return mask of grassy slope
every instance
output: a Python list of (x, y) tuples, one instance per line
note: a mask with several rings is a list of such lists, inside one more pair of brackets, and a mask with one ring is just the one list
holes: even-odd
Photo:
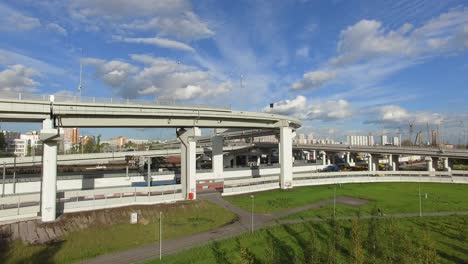
[[(303, 263), (307, 256), (306, 247), (310, 240), (310, 233), (313, 229), (318, 239), (319, 249), (315, 254), (326, 254), (327, 248), (327, 241), (331, 233), (329, 225), (325, 222), (310, 222), (306, 223), (278, 226), (257, 231), (253, 234), (246, 234), (185, 251), (175, 255), (164, 257), (162, 262), (158, 260), (149, 261), (146, 263), (201, 263), (205, 264), (216, 263), (241, 263), (239, 252), (240, 246), (248, 248), (255, 255), (256, 263), (267, 263), (268, 255), (273, 253), (267, 249), (272, 247), (278, 258), (278, 263)], [(468, 251), (466, 247), (468, 220), (468, 216), (449, 216), (445, 217), (414, 218), (397, 219), (398, 227), (401, 233), (406, 234), (414, 248), (420, 247), (423, 230), (427, 230), (430, 238), (434, 241), (439, 260), (443, 263), (461, 263), (468, 258)], [(339, 263), (350, 263), (349, 249), (351, 245), (350, 238), (350, 220), (342, 220), (344, 238), (340, 249)], [(364, 246), (367, 230), (367, 221), (362, 219), (362, 229), (361, 238)], [(409, 254), (409, 263), (418, 263), (419, 256)], [(395, 249), (394, 254), (404, 254)], [(382, 262), (378, 258), (377, 262)]]
[[(145, 224), (138, 224), (134, 225), (121, 223), (110, 226), (95, 227), (71, 233), (63, 238), (63, 242), (59, 242), (48, 246), (27, 246), (18, 241), (11, 244), (4, 255), (0, 252), (0, 259), (6, 263), (32, 263), (48, 263), (48, 261), (55, 263), (69, 263), (103, 254), (127, 249), (158, 241), (159, 239), (159, 219), (157, 214), (144, 219)], [(205, 201), (196, 201), (182, 206), (178, 206), (164, 213), (163, 218), (163, 239), (180, 237), (186, 235), (204, 231), (227, 224), (235, 219), (235, 215), (221, 207)]]
[[(337, 196), (349, 196), (366, 199), (371, 201), (371, 203), (362, 207), (363, 213), (369, 212), (372, 207), (376, 206), (384, 211), (384, 213), (394, 213), (419, 212), (418, 183), (366, 183), (364, 184), (347, 184), (337, 185)], [(335, 185), (329, 185), (325, 186), (317, 186), (303, 187), (286, 190), (278, 190), (256, 193), (255, 196), (255, 209), (257, 213), (271, 213), (308, 204), (325, 199), (333, 199)], [(421, 195), (428, 194), (428, 199), (423, 199), (423, 211), (451, 211), (468, 210), (468, 185), (455, 184), (421, 183)], [(248, 195), (242, 195), (226, 197), (228, 201), (246, 210), (250, 210), (251, 202), (250, 194)], [(294, 218), (298, 218), (296, 214)]]

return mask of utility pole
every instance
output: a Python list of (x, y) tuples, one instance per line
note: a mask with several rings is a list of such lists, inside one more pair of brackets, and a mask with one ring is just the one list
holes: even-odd
[(162, 213), (160, 210), (159, 214), (160, 218), (159, 233), (159, 258), (161, 261), (162, 257)]
[(421, 191), (420, 183), (421, 181), (421, 174), (419, 177), (418, 190), (419, 188), (419, 216), (422, 217), (422, 206)]
[(336, 182), (335, 184), (334, 189), (334, 193), (333, 208), (333, 216), (335, 219), (336, 215)]
[(254, 231), (254, 195), (249, 196), (252, 198), (252, 205), (251, 220), (251, 233), (255, 232)]

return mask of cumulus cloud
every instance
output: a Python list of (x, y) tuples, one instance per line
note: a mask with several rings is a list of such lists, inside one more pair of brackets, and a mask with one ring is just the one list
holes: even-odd
[(184, 41), (191, 41), (210, 37), (214, 35), (213, 30), (193, 12), (190, 2), (186, 0), (164, 0), (160, 1), (148, 0), (137, 0), (133, 1), (119, 0), (112, 1), (102, 0), (72, 0), (69, 9), (72, 17), (80, 21), (87, 23), (90, 29), (94, 30), (105, 29), (109, 29), (109, 23), (112, 23), (112, 29), (122, 32), (126, 32), (132, 30), (147, 32)]
[(115, 0), (111, 1), (105, 0), (72, 0), (70, 3), (70, 10), (75, 17), (96, 17), (98, 16), (110, 19), (118, 19), (139, 16), (144, 16), (144, 17), (167, 13), (176, 13), (180, 10), (188, 9), (189, 3), (185, 0), (160, 0), (156, 1), (152, 0), (135, 0), (131, 1), (123, 0)]
[(55, 23), (50, 23), (46, 25), (46, 28), (51, 31), (53, 31), (61, 35), (66, 36), (67, 36), (68, 33), (66, 29), (59, 25)]
[(293, 84), (292, 89), (293, 90), (301, 90), (317, 88), (321, 86), (327, 82), (332, 80), (336, 78), (336, 73), (332, 71), (312, 71), (304, 74), (302, 80)]
[[(460, 7), (449, 11), (417, 27), (409, 23), (403, 24), (400, 28), (393, 30), (386, 28), (381, 21), (364, 19), (342, 30), (339, 36), (335, 55), (328, 59), (327, 63), (320, 69), (304, 74), (301, 80), (294, 83), (291, 90), (296, 90), (319, 87), (331, 81), (335, 80), (355, 86), (363, 86), (362, 80), (367, 78), (370, 72), (372, 81), (365, 81), (365, 85), (373, 85), (377, 82), (396, 72), (432, 57), (456, 53), (468, 49), (468, 7)], [(354, 77), (350, 79), (350, 72)]]
[(343, 119), (351, 116), (353, 112), (348, 102), (344, 100), (335, 100), (311, 102), (307, 102), (307, 98), (301, 95), (291, 100), (284, 100), (274, 103), (273, 108), (265, 107), (264, 111), (278, 114), (294, 116), (304, 120), (316, 120), (329, 121)]
[(421, 111), (416, 112), (412, 112), (412, 113), (401, 107), (396, 105), (385, 105), (387, 106), (378, 107), (372, 110), (371, 111), (371, 119), (366, 120), (364, 123), (369, 124), (402, 124), (413, 123), (417, 125), (434, 124), (440, 124), (444, 118), (441, 114), (437, 113)]
[(129, 57), (136, 63), (140, 63), (144, 67), (139, 67), (134, 64), (117, 60), (107, 61), (94, 58), (83, 59), (84, 63), (95, 66), (96, 70), (95, 75), (102, 81), (109, 86), (118, 94), (126, 98), (134, 98), (140, 96), (155, 96), (159, 99), (166, 100), (190, 100), (196, 98), (214, 97), (221, 94), (227, 93), (231, 88), (231, 83), (218, 80), (211, 72), (202, 70), (194, 66), (190, 66), (167, 58), (160, 58), (142, 54), (133, 54)]
[(0, 4), (0, 31), (30, 31), (41, 27), (41, 23), (39, 19), (29, 16), (23, 14), (4, 5)]
[(285, 99), (287, 100), (282, 100), (278, 102), (274, 103), (273, 108), (268, 107), (270, 106), (264, 108), (264, 111), (269, 112), (285, 115), (293, 115), (295, 116), (302, 115), (302, 113), (307, 107), (307, 100), (305, 96), (300, 95), (295, 98), (291, 100)]
[(170, 49), (174, 49), (186, 51), (191, 51), (191, 52), (195, 51), (193, 48), (188, 45), (181, 42), (176, 41), (168, 39), (156, 37), (150, 38), (126, 38), (118, 36), (116, 36), (112, 39), (119, 41), (129, 43), (140, 43), (158, 46), (161, 47)]
[(167, 16), (155, 17), (148, 21), (144, 20), (133, 21), (132, 23), (122, 25), (122, 28), (143, 31), (157, 31), (159, 35), (166, 36), (172, 36), (178, 39), (189, 41), (206, 38), (213, 36), (214, 32), (210, 29), (206, 23), (202, 22), (196, 14), (190, 11), (186, 11), (176, 16)]
[(31, 68), (26, 67), (23, 65), (18, 64), (9, 67), (6, 69), (0, 72), (0, 91), (7, 92), (32, 92), (36, 90), (36, 86), (40, 84), (32, 78), (40, 75), (36, 71)]

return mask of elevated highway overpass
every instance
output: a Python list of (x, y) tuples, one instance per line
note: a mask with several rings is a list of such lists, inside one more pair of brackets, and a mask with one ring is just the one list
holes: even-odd
[[(61, 140), (60, 128), (76, 128), (88, 127), (111, 128), (176, 128), (176, 135), (180, 143), (181, 163), (181, 188), (183, 196), (187, 199), (196, 198), (196, 142), (201, 135), (200, 128), (237, 129), (272, 129), (279, 130), (280, 140), (280, 182), (281, 188), (292, 188), (292, 143), (293, 131), (301, 126), (301, 121), (294, 118), (266, 113), (235, 111), (225, 107), (199, 106), (184, 106), (151, 101), (111, 100), (100, 98), (84, 98), (27, 94), (15, 94), (1, 93), (0, 98), (0, 119), (4, 122), (42, 122), (42, 129), (40, 133), (40, 138), (43, 143), (43, 151), (41, 195), (41, 217), (43, 222), (55, 221), (56, 217), (57, 185), (57, 141)], [(223, 136), (219, 135), (212, 138), (213, 146), (212, 154), (213, 174), (222, 176), (223, 168)]]

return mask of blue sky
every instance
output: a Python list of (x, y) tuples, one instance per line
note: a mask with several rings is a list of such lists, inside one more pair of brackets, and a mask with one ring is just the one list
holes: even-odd
[[(405, 134), (408, 121), (415, 123), (418, 131), (429, 124), (432, 130), (438, 125), (442, 127), (444, 137), (456, 144), (461, 130), (468, 126), (467, 88), (468, 78), (468, 6), (465, 1), (251, 1), (123, 0), (42, 0), (5, 0), (0, 5), (0, 91), (76, 95), (80, 61), (84, 66), (83, 96), (91, 96), (177, 100), (181, 103), (229, 104), (235, 109), (273, 112), (300, 117), (304, 122), (303, 133), (312, 132), (321, 137), (342, 137), (347, 134), (395, 134), (399, 128)], [(103, 133), (105, 137), (120, 135), (156, 138), (173, 136), (173, 130), (106, 130), (88, 129), (88, 133)], [(3, 128), (24, 130), (33, 129), (38, 125), (3, 124)], [(270, 103), (275, 103), (273, 110), (267, 108)]]

